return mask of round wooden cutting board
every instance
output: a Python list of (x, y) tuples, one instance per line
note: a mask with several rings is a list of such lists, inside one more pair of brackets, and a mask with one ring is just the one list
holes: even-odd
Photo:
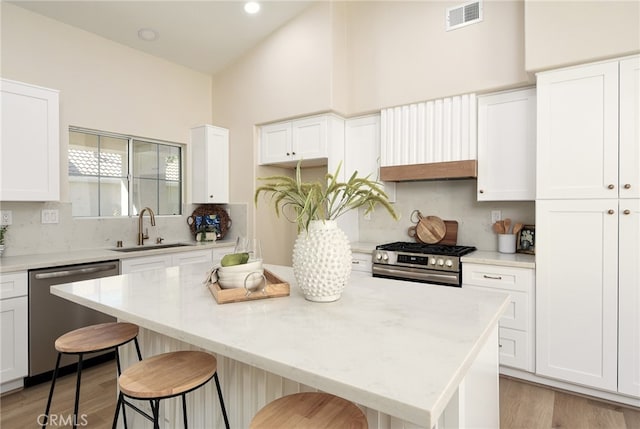
[(436, 216), (425, 216), (427, 217), (422, 217), (416, 227), (416, 236), (421, 241), (428, 244), (435, 244), (440, 242), (445, 237), (446, 231), (446, 227), (444, 221), (440, 218)]

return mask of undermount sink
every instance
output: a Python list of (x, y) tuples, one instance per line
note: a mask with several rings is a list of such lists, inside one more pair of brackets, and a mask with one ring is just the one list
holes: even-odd
[(169, 244), (163, 244), (147, 245), (143, 245), (131, 247), (126, 247), (111, 249), (111, 250), (119, 252), (128, 252), (143, 251), (161, 249), (181, 247), (193, 246), (193, 244), (185, 243), (173, 243)]

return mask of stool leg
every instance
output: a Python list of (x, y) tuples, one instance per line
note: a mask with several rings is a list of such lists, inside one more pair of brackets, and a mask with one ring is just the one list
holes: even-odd
[(52, 383), (51, 385), (45, 412), (44, 420), (42, 428), (45, 429), (47, 425), (48, 421), (49, 413), (56, 380), (57, 378), (59, 366), (61, 358), (61, 353), (58, 353), (56, 363), (55, 369), (53, 375)]
[(142, 357), (139, 344), (137, 337), (135, 337), (134, 340), (135, 345), (137, 353), (137, 355), (140, 362), (142, 359)]
[(151, 401), (152, 405), (153, 421), (154, 429), (159, 429), (159, 405), (160, 401), (159, 399)]
[(79, 401), (80, 391), (81, 377), (83, 361), (83, 354), (80, 352), (78, 360), (77, 375), (76, 390), (74, 408), (74, 420), (73, 424), (74, 428), (77, 427), (78, 421), (78, 415)]
[(180, 395), (182, 396), (183, 414), (184, 428), (186, 429), (188, 428), (187, 415), (186, 399), (186, 395), (184, 394)]
[(123, 394), (119, 393), (114, 417), (112, 425), (112, 429), (116, 429), (120, 409), (121, 405), (123, 409), (123, 419), (124, 417), (124, 404), (122, 403), (123, 399)]
[(230, 429), (230, 427), (225, 407), (221, 389), (219, 380), (217, 372), (214, 375), (215, 382), (219, 398), (224, 421), (226, 429)]

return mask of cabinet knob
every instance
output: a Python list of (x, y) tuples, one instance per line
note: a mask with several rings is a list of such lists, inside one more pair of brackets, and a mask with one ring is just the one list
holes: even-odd
[(483, 188), (482, 190), (481, 188), (479, 191), (480, 194), (483, 194), (484, 192)]
[(628, 215), (632, 212), (628, 209), (626, 209), (622, 212), (626, 215)]
[(292, 152), (292, 155), (296, 155), (296, 153), (294, 152)]
[(209, 198), (212, 199), (213, 199), (214, 196), (213, 195), (209, 195)]
[(288, 156), (290, 156), (290, 153), (288, 152), (285, 154)]
[(628, 184), (628, 183), (624, 185), (624, 189), (629, 189), (631, 188), (631, 184)]
[(612, 209), (609, 209), (607, 213), (610, 215), (612, 215), (616, 212)]
[(612, 184), (609, 184), (608, 187), (608, 189), (613, 189), (616, 187)]

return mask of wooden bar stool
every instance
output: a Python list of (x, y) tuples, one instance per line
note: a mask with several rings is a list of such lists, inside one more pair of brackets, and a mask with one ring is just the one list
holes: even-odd
[(366, 417), (362, 411), (353, 403), (344, 399), (331, 394), (319, 392), (303, 392), (282, 397), (264, 406), (253, 418), (250, 425), (250, 429), (271, 429), (275, 428), (282, 429), (366, 429), (368, 425)]
[[(153, 422), (155, 428), (159, 428), (159, 410), (160, 400), (178, 396), (182, 397), (184, 427), (187, 429), (186, 394), (202, 386), (214, 378), (226, 428), (230, 429), (217, 372), (217, 361), (215, 356), (201, 351), (177, 351), (154, 356), (137, 363), (125, 370), (119, 377), (119, 384), (120, 392), (112, 428), (116, 429), (120, 406), (126, 423), (125, 412), (125, 405), (129, 406)], [(140, 400), (149, 400), (151, 404), (152, 416), (126, 400), (125, 397)]]
[(88, 326), (71, 331), (57, 338), (55, 342), (55, 347), (58, 352), (54, 373), (44, 416), (43, 429), (47, 425), (51, 403), (57, 377), (62, 354), (74, 354), (78, 356), (76, 390), (74, 406), (74, 428), (78, 423), (78, 410), (83, 359), (84, 354), (114, 349), (115, 351), (118, 374), (120, 374), (121, 370), (118, 348), (123, 345), (134, 340), (138, 357), (141, 361), (141, 354), (137, 338), (139, 327), (130, 323), (113, 322)]

